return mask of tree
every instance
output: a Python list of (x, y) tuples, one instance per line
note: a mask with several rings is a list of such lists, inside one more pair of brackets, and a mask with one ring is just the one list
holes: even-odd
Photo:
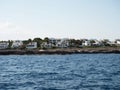
[(30, 42), (28, 40), (24, 40), (22, 41), (24, 45), (26, 45)]
[(95, 40), (90, 40), (91, 45), (92, 44), (95, 43)]
[(76, 41), (75, 39), (75, 47), (79, 47), (81, 45), (81, 41), (77, 39)]
[(27, 39), (29, 40), (24, 40), (22, 41), (24, 45), (26, 45), (31, 42), (32, 42), (32, 39)]
[(75, 47), (75, 41), (76, 43), (75, 39), (71, 39), (69, 40), (70, 46), (71, 47)]
[(32, 39), (28, 39), (28, 42), (32, 42)]
[(103, 45), (106, 46), (110, 46), (110, 41), (108, 39), (104, 39), (102, 42)]
[(42, 41), (42, 39), (40, 38), (34, 38), (33, 41)]
[(44, 38), (44, 42), (45, 42), (49, 43), (49, 39), (50, 38), (46, 37)]
[(8, 44), (8, 48), (11, 48), (13, 41), (12, 40), (8, 40), (9, 46)]
[(36, 42), (37, 42), (37, 46), (40, 47), (41, 42), (42, 44), (42, 39), (40, 38), (34, 38), (33, 41)]

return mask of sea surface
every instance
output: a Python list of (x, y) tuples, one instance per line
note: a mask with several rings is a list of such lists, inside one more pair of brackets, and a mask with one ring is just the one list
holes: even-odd
[(69, 55), (12, 55), (0, 56), (0, 90), (120, 90), (120, 54), (73, 54)]

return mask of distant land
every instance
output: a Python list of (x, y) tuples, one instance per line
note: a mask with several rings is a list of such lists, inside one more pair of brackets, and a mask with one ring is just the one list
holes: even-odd
[(49, 54), (47, 55), (55, 54), (59, 54), (63, 55), (68, 54), (94, 54), (103, 53), (110, 54), (111, 53), (120, 54), (120, 47), (115, 47), (117, 48), (111, 47), (104, 47), (100, 48), (74, 48), (60, 49), (50, 49), (42, 50), (44, 49), (36, 50), (38, 49), (34, 50), (17, 50), (19, 49), (13, 50), (0, 50), (0, 55), (38, 55)]
[(113, 41), (111, 41), (107, 39), (100, 40), (94, 39), (71, 39), (65, 38), (61, 39), (51, 38), (46, 37), (43, 39), (42, 39), (38, 37), (37, 38), (25, 40), (12, 40), (4, 41), (0, 41), (0, 55), (5, 55), (16, 54), (20, 55), (29, 54), (68, 54), (91, 53), (120, 53), (120, 39), (117, 39)]

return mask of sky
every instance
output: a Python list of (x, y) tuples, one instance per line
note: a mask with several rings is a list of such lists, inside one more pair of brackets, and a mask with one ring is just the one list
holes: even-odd
[(93, 39), (111, 39), (111, 40), (120, 38), (120, 0), (0, 0), (0, 40), (20, 40), (38, 37), (42, 38), (46, 37), (63, 38), (73, 38), (78, 39), (82, 38)]

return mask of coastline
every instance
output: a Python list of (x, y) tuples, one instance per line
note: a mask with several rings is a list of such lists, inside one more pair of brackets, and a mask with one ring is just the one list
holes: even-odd
[(90, 54), (105, 53), (109, 53), (107, 54), (112, 53), (120, 54), (120, 48), (109, 47), (105, 48), (107, 47), (103, 48), (104, 47), (100, 48), (102, 47), (98, 48), (67, 48), (63, 49), (65, 48), (61, 49), (52, 49), (42, 50), (44, 49), (37, 50), (39, 49), (33, 50), (8, 50), (10, 49), (6, 50), (0, 50), (0, 55), (33, 55), (38, 54), (39, 55), (46, 54), (50, 55), (48, 54), (63, 54), (61, 55), (68, 54)]

